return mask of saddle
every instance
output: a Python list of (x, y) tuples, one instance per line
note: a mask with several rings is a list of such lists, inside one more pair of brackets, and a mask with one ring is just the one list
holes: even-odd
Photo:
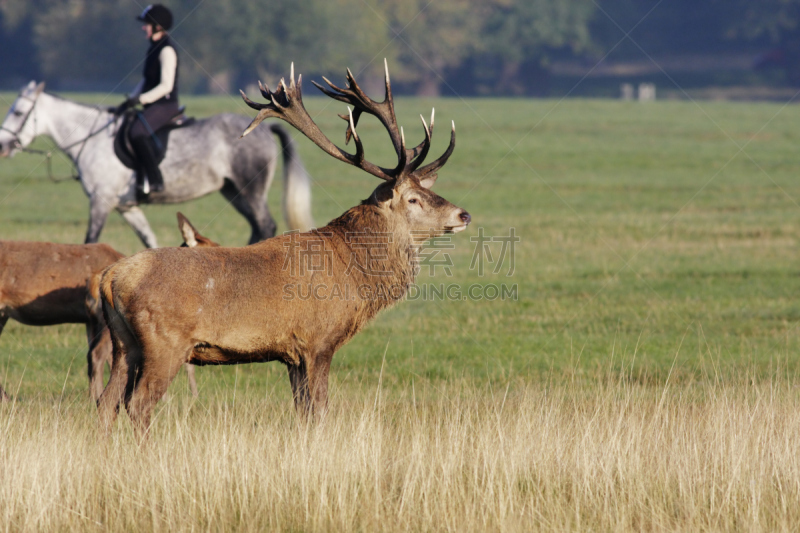
[[(122, 122), (115, 136), (114, 143), (114, 151), (119, 160), (128, 168), (134, 170), (136, 169), (136, 157), (129, 138), (130, 129), (137, 119), (137, 110), (131, 109), (125, 112), (122, 117)], [(181, 106), (173, 119), (168, 123), (154, 132), (156, 141), (154, 143), (156, 151), (158, 164), (162, 161), (166, 153), (169, 137), (169, 133), (174, 130), (193, 124), (196, 120), (194, 118), (185, 116), (185, 106)]]

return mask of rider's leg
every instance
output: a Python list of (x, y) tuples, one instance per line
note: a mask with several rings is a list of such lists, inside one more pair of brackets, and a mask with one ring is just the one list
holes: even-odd
[[(131, 144), (136, 154), (138, 161), (147, 177), (148, 182), (150, 186), (150, 192), (158, 192), (163, 191), (163, 178), (158, 165), (156, 152), (156, 148), (152, 140), (149, 136), (131, 138)], [(142, 174), (137, 171), (137, 186), (143, 193), (144, 183), (138, 177)]]
[[(168, 123), (178, 113), (178, 106), (174, 103), (157, 103), (149, 106), (137, 116), (130, 131), (130, 140), (139, 164), (147, 175), (151, 192), (163, 191), (163, 178), (158, 167), (156, 142), (153, 133)], [(137, 171), (137, 186), (142, 193), (144, 183), (139, 177), (142, 173)]]

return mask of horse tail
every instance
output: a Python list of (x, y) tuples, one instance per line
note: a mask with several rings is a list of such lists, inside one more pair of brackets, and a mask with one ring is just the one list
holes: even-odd
[(314, 227), (314, 223), (311, 212), (311, 179), (304, 167), (295, 148), (294, 141), (285, 128), (280, 124), (270, 124), (270, 130), (281, 140), (284, 164), (283, 211), (286, 223), (290, 230), (306, 231)]

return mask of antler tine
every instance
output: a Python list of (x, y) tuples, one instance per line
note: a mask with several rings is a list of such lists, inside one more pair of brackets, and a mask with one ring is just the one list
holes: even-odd
[(355, 160), (356, 166), (362, 165), (364, 161), (364, 153), (363, 146), (355, 128), (353, 113), (350, 107), (348, 107), (349, 123), (348, 132), (352, 132), (352, 136), (355, 142), (356, 146), (356, 151)]
[(243, 133), (242, 137), (248, 134), (267, 118), (279, 118), (292, 125), (328, 154), (339, 160), (358, 167), (375, 176), (388, 181), (394, 181), (399, 175), (396, 169), (385, 169), (365, 160), (363, 146), (355, 130), (355, 124), (359, 109), (350, 112), (349, 127), (356, 141), (356, 154), (351, 154), (343, 150), (330, 141), (313, 121), (304, 107), (302, 100), (302, 75), (295, 81), (292, 67), (289, 87), (283, 78), (274, 93), (259, 83), (261, 91), (268, 102), (262, 105), (252, 101), (242, 91), (242, 96), (247, 105), (259, 111), (257, 115)]
[[(356, 108), (352, 113), (352, 120), (354, 125), (357, 124), (362, 112), (360, 108), (356, 107), (351, 97), (348, 95), (349, 89), (344, 89), (339, 87), (334, 84), (324, 76), (322, 78), (331, 89), (329, 90), (312, 79), (312, 83), (324, 94), (336, 100), (352, 105)], [(349, 144), (352, 133), (352, 129), (350, 126), (350, 114), (346, 115), (337, 115), (347, 122), (348, 126), (345, 133), (345, 145)]]
[[(385, 84), (386, 88), (385, 97), (382, 102), (377, 102), (368, 97), (360, 87), (351, 71), (347, 69), (346, 79), (347, 87), (343, 88), (337, 86), (324, 77), (322, 78), (330, 88), (326, 88), (315, 82), (316, 87), (328, 96), (342, 102), (352, 105), (354, 109), (353, 114), (354, 124), (357, 125), (361, 114), (366, 113), (373, 115), (381, 122), (388, 132), (399, 160), (404, 158), (408, 159), (408, 155), (402, 155), (402, 142), (394, 110), (390, 81), (388, 74), (388, 65), (385, 60)], [(349, 141), (349, 133), (346, 133), (346, 140)]]
[(398, 163), (394, 170), (395, 175), (399, 177), (408, 173), (407, 171), (408, 153), (405, 147), (405, 140), (402, 126), (399, 131), (400, 131), (400, 148), (398, 151)]
[(244, 91), (240, 90), (240, 93), (245, 103), (250, 107), (259, 111), (263, 109), (270, 104), (261, 104), (253, 101), (248, 98)]
[(420, 116), (425, 134), (425, 138), (423, 140), (418, 146), (411, 150), (407, 150), (408, 156), (411, 162), (405, 170), (409, 173), (413, 173), (427, 157), (431, 142), (431, 131), (421, 114)]
[(434, 176), (434, 181), (437, 172), (447, 161), (454, 151), (455, 145), (455, 125), (453, 120), (451, 131), (451, 136), (448, 148), (446, 150), (438, 159), (427, 165), (413, 172), (413, 175), (420, 179), (431, 176)]
[(263, 84), (259, 79), (258, 83), (259, 87), (261, 93), (264, 98), (269, 99), (271, 98), (270, 93), (269, 87), (265, 84)]

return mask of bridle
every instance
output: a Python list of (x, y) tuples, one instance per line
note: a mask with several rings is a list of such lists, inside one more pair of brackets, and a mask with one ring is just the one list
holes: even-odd
[[(26, 95), (20, 94), (17, 99), (23, 99), (31, 102), (31, 106), (16, 132), (0, 124), (0, 130), (8, 132), (12, 135), (14, 139), (13, 142), (15, 146), (12, 146), (12, 149), (18, 149), (25, 152), (27, 148), (23, 148), (19, 135), (23, 130), (34, 111), (38, 97), (38, 93), (36, 98), (32, 98)], [(34, 135), (35, 137), (36, 125), (36, 119), (34, 116)], [(18, 112), (14, 111), (15, 115)]]
[(80, 180), (80, 175), (78, 171), (77, 162), (88, 140), (103, 131), (116, 122), (117, 117), (113, 116), (104, 126), (93, 132), (92, 131), (99, 118), (103, 113), (103, 109), (98, 108), (99, 113), (90, 127), (90, 133), (85, 137), (65, 147), (57, 147), (62, 151), (66, 151), (82, 143), (82, 145), (77, 155), (73, 158), (69, 158), (73, 166), (73, 174), (68, 178), (54, 178), (52, 170), (52, 162), (53, 150), (42, 150), (24, 147), (19, 136), (26, 125), (31, 116), (33, 116), (34, 126), (33, 139), (37, 136), (38, 127), (37, 118), (34, 113), (40, 92), (34, 98), (21, 94), (17, 97), (31, 102), (31, 107), (22, 121), (18, 129), (14, 131), (0, 124), (0, 130), (8, 132), (13, 136), (13, 144), (11, 148), (26, 153), (43, 155), (47, 163), (47, 174), (50, 180), (54, 182), (58, 182), (70, 180)]

